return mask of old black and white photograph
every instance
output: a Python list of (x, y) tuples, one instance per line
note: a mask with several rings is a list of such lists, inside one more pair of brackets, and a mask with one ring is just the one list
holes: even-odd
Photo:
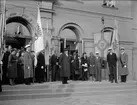
[(137, 105), (137, 0), (0, 0), (0, 105)]

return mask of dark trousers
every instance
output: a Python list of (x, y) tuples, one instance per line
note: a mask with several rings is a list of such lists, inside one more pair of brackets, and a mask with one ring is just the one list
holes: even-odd
[(82, 80), (88, 80), (88, 71), (85, 71), (83, 70), (87, 68), (82, 68)]
[(117, 74), (116, 67), (112, 65), (110, 67), (109, 65), (110, 76), (110, 80), (112, 83), (115, 79), (116, 84), (117, 82)]
[(53, 65), (52, 68), (52, 81), (56, 81), (57, 73), (58, 69), (57, 71), (57, 65)]
[(31, 78), (25, 78), (25, 83), (26, 85), (30, 85), (31, 83)]
[(126, 82), (127, 75), (121, 75), (121, 82)]
[(102, 77), (101, 68), (98, 66), (96, 66), (96, 79), (95, 77), (96, 81), (100, 81), (101, 83)]
[(67, 83), (68, 77), (62, 77), (62, 84), (67, 84), (68, 82)]

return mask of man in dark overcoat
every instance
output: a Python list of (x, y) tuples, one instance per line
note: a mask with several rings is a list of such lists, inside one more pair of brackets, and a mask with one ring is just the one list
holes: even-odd
[(44, 82), (44, 74), (46, 66), (45, 64), (45, 60), (44, 51), (41, 51), (37, 56), (37, 62), (35, 74), (36, 78), (36, 81), (40, 83)]
[(56, 81), (56, 79), (58, 71), (58, 61), (57, 52), (55, 51), (53, 55), (51, 57), (51, 62), (52, 76), (52, 81)]
[(59, 63), (60, 65), (60, 76), (62, 79), (62, 84), (68, 84), (67, 80), (69, 79), (70, 75), (70, 58), (68, 54), (68, 49), (64, 49), (64, 53), (60, 55)]
[(107, 60), (109, 68), (110, 76), (110, 80), (112, 84), (115, 79), (115, 83), (117, 83), (117, 57), (116, 53), (113, 52), (111, 47), (110, 49), (109, 47), (109, 53), (107, 55)]
[(119, 60), (120, 58), (120, 65), (118, 66), (120, 66), (119, 70), (119, 74), (121, 77), (121, 82), (126, 82), (126, 79), (129, 72), (128, 71), (128, 56), (126, 52), (125, 54), (125, 48), (123, 47), (121, 47), (121, 52)]
[(0, 57), (0, 92), (2, 92), (2, 62)]
[(3, 64), (2, 67), (3, 73), (2, 80), (3, 84), (7, 84), (9, 81), (7, 76), (7, 72), (8, 62), (9, 56), (11, 52), (12, 47), (10, 45), (6, 48), (5, 49), (4, 55), (2, 60)]
[(25, 83), (26, 85), (30, 85), (31, 84), (31, 80), (33, 77), (33, 57), (32, 57), (30, 45), (26, 45), (25, 48), (26, 48), (26, 52), (24, 54), (24, 75)]

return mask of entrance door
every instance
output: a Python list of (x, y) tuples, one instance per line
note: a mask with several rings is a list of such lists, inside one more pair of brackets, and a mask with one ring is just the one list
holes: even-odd
[(76, 50), (76, 46), (77, 44), (75, 40), (62, 38), (60, 41), (60, 50), (61, 54), (64, 50), (64, 48), (67, 48), (69, 50), (70, 54), (73, 54)]
[(13, 49), (14, 48), (20, 49), (25, 46), (27, 42), (31, 40), (30, 38), (16, 37), (4, 37), (5, 43), (7, 45), (11, 45)]

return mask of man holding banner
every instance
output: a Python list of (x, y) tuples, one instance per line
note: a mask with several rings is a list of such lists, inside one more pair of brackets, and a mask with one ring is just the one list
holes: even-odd
[[(118, 57), (119, 53), (119, 43), (118, 30), (118, 21), (116, 19), (115, 17), (114, 24), (115, 24), (112, 36), (111, 37), (110, 46), (111, 50), (115, 51), (113, 53), (115, 53), (115, 68), (117, 69), (115, 69), (116, 71), (115, 74), (116, 72), (115, 77), (116, 77), (115, 80), (116, 84), (118, 81), (118, 63), (116, 58)], [(114, 54), (113, 54), (113, 55), (114, 55)]]

